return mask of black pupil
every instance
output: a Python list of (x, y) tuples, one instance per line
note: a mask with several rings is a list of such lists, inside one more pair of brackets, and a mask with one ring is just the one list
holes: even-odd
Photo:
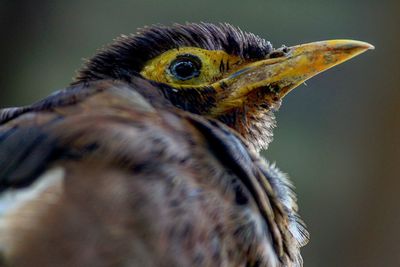
[(194, 64), (192, 62), (188, 61), (184, 61), (184, 62), (177, 62), (174, 68), (175, 72), (179, 77), (184, 78), (191, 77), (196, 70), (196, 68)]
[(183, 81), (186, 80), (199, 76), (200, 72), (201, 65), (200, 61), (197, 57), (190, 55), (191, 56), (186, 55), (185, 56), (179, 57), (172, 62), (170, 66), (170, 70), (171, 74), (175, 76), (175, 78), (176, 78)]

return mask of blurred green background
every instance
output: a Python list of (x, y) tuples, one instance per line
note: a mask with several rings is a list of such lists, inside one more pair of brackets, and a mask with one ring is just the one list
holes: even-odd
[(312, 41), (336, 38), (349, 38), (363, 40), (375, 45), (376, 49), (314, 78), (287, 96), (281, 109), (277, 115), (278, 127), (275, 131), (275, 140), (265, 154), (268, 159), (276, 162), (281, 169), (290, 174), (296, 186), (302, 215), (311, 234), (311, 242), (303, 250), (305, 266), (400, 266), (400, 87), (400, 0), (326, 1), (310, 0), (306, 1), (266, 0), (240, 1), (236, 0), (222, 1), (153, 1), (105, 1), (52, 1), (48, 0), (36, 1), (0, 0), (0, 107), (28, 104), (45, 96), (54, 90), (65, 87), (82, 63), (82, 58), (90, 57), (96, 50), (120, 34), (135, 32), (137, 27), (157, 23), (168, 24), (187, 21), (228, 22), (255, 33), (271, 41), (275, 46), (297, 44)]

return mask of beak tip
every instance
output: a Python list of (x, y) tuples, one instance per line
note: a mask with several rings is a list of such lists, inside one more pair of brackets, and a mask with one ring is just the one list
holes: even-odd
[(375, 48), (375, 46), (369, 43), (360, 41), (356, 41), (360, 47), (365, 48), (365, 50), (374, 50)]
[(359, 49), (365, 51), (370, 50), (374, 50), (375, 48), (376, 47), (371, 44), (366, 42), (353, 40), (338, 40), (338, 43), (344, 44), (354, 48), (357, 49)]
[(371, 44), (367, 43), (366, 43), (368, 46), (368, 50), (375, 50), (375, 46)]
[(376, 47), (371, 44), (366, 42), (356, 40), (342, 39), (339, 39), (335, 40), (331, 40), (327, 41), (328, 46), (335, 47), (333, 48), (340, 49), (348, 49), (367, 50), (374, 50), (375, 48)]
[(372, 44), (365, 42), (356, 40), (344, 39), (337, 39), (335, 40), (329, 40), (321, 43), (325, 45), (325, 48), (324, 48), (327, 53), (330, 53), (330, 51), (335, 51), (336, 54), (337, 52), (337, 57), (341, 57), (340, 63), (346, 61), (351, 58), (352, 58), (369, 50), (374, 50), (375, 48)]

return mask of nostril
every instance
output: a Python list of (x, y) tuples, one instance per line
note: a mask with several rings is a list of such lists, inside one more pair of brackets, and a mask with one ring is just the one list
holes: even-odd
[(279, 50), (272, 52), (269, 56), (269, 58), (276, 58), (284, 56), (286, 54), (282, 51), (277, 51)]
[(284, 45), (282, 47), (277, 49), (270, 54), (269, 53), (269, 58), (276, 58), (285, 56), (286, 54), (290, 52), (290, 48)]
[(288, 53), (290, 51), (289, 47), (284, 46), (283, 45), (282, 50), (284, 53)]

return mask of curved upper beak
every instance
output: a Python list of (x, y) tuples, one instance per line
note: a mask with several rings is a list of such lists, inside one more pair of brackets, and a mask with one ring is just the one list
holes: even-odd
[(248, 64), (243, 68), (219, 82), (218, 87), (229, 89), (229, 94), (220, 101), (225, 102), (226, 106), (235, 106), (235, 102), (240, 101), (242, 104), (245, 97), (257, 89), (263, 89), (263, 94), (258, 94), (268, 98), (263, 101), (268, 101), (269, 96), (275, 101), (282, 98), (293, 89), (302, 83), (315, 75), (352, 58), (370, 49), (375, 49), (372, 45), (364, 42), (352, 40), (329, 40), (299, 45), (282, 49), (279, 57), (265, 59)]

